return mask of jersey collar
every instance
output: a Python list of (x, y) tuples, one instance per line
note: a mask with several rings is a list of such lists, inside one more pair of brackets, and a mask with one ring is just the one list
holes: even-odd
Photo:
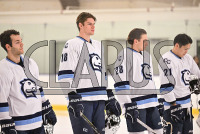
[(139, 52), (133, 49), (128, 47), (128, 49), (132, 50), (134, 52), (138, 53), (142, 55), (142, 52), (141, 51)]
[(20, 62), (18, 63), (16, 63), (11, 60), (7, 57), (6, 56), (6, 60), (13, 64), (19, 65), (23, 67), (24, 67), (23, 61), (23, 57), (21, 55), (20, 58)]
[(179, 59), (183, 59), (182, 58), (178, 56), (174, 53), (173, 53), (171, 49), (170, 51), (173, 55)]
[[(79, 38), (85, 42), (89, 42), (87, 40), (79, 36), (77, 36), (75, 37)], [(91, 38), (89, 43), (93, 44), (92, 43), (92, 41)]]

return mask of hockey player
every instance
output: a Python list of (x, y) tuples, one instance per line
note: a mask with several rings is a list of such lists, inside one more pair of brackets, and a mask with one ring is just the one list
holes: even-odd
[[(102, 134), (106, 132), (104, 130), (105, 126), (105, 119), (104, 108), (111, 113), (119, 116), (121, 113), (120, 105), (116, 100), (111, 90), (106, 90), (106, 87), (101, 84), (103, 79), (105, 79), (104, 63), (102, 61), (103, 57), (102, 52), (102, 46), (100, 42), (90, 38), (91, 35), (94, 35), (96, 18), (92, 14), (85, 12), (83, 12), (77, 17), (76, 22), (79, 32), (79, 36), (67, 41), (63, 49), (59, 69), (58, 78), (60, 82), (66, 82), (70, 83), (70, 89), (67, 97), (65, 98), (69, 99), (68, 109), (71, 123), (74, 134), (78, 134), (83, 133), (93, 134), (94, 132), (93, 130), (81, 116), (81, 111), (98, 130)], [(93, 78), (84, 78), (80, 75), (84, 74), (93, 75)], [(75, 83), (76, 79), (79, 79), (77, 87), (73, 88), (72, 84)], [(83, 54), (85, 49), (85, 46), (87, 50), (86, 56)], [(81, 63), (85, 63), (83, 67)], [(97, 80), (97, 84), (93, 83)], [(106, 102), (106, 107), (104, 106)], [(104, 77), (101, 75), (104, 74)]]
[[(164, 99), (165, 99), (164, 105), (165, 109), (164, 116), (163, 115), (164, 120), (171, 123), (172, 124), (172, 128), (168, 126), (164, 128), (164, 132), (167, 134), (171, 132), (169, 131), (172, 129), (174, 134), (180, 133), (185, 134), (193, 133), (192, 109), (191, 100), (191, 93), (189, 88), (190, 76), (192, 74), (198, 76), (200, 79), (200, 73), (199, 69), (197, 65), (191, 56), (187, 53), (190, 48), (192, 43), (192, 38), (185, 34), (178, 34), (174, 39), (174, 45), (173, 49), (166, 53), (162, 56), (162, 59), (167, 66), (169, 68), (161, 69), (159, 65), (159, 69), (161, 85), (161, 91), (167, 90), (169, 89), (172, 91), (164, 95)], [(174, 83), (170, 82), (167, 78), (169, 76), (173, 76), (175, 80), (175, 82)]]
[[(153, 75), (153, 69), (151, 56), (148, 52), (144, 51), (148, 44), (147, 32), (144, 29), (136, 28), (129, 33), (127, 40), (131, 47), (132, 48), (126, 48), (118, 54), (118, 59), (115, 64), (115, 73), (119, 76), (121, 80), (116, 82), (114, 86), (116, 90), (118, 99), (122, 108), (123, 114), (125, 113), (125, 117), (126, 119), (128, 132), (131, 134), (142, 134), (147, 129), (137, 122), (137, 118), (150, 127), (157, 133), (162, 134), (163, 131), (159, 112), (157, 107), (158, 103), (157, 95), (151, 92), (156, 90), (154, 82)], [(142, 82), (144, 80), (148, 83), (142, 84), (137, 84)], [(135, 84), (131, 85), (131, 81), (136, 82)], [(150, 58), (150, 61), (146, 60)]]
[[(56, 120), (56, 116), (48, 100), (46, 100), (43, 93), (42, 88), (38, 88), (35, 82), (27, 77), (24, 71), (24, 67), (23, 58), (22, 54), (24, 53), (22, 40), (18, 31), (12, 30), (8, 30), (3, 32), (0, 36), (0, 40), (2, 48), (7, 52), (7, 57), (0, 61), (0, 116), (1, 132), (4, 134), (45, 134), (43, 124), (49, 123), (55, 126)], [(37, 64), (31, 59), (29, 59), (29, 68), (32, 74), (35, 78), (39, 78), (39, 72)], [(41, 92), (41, 95), (36, 95), (37, 90)]]

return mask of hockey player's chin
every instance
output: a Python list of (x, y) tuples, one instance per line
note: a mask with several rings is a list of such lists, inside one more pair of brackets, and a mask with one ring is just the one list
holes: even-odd
[(24, 52), (24, 50), (20, 50), (22, 51), (19, 53), (23, 54)]
[(185, 56), (187, 54), (183, 54), (181, 57), (181, 58)]

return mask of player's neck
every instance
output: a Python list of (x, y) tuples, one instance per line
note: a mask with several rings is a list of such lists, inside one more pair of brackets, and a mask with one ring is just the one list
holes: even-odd
[(131, 45), (131, 48), (136, 51), (138, 52), (142, 52), (139, 50), (140, 49), (136, 47), (136, 45)]
[(80, 31), (79, 36), (81, 37), (87, 41), (90, 42), (90, 35), (88, 35), (84, 33), (81, 33)]
[(178, 54), (178, 52), (174, 47), (171, 51), (176, 55), (179, 57), (180, 57)]
[(19, 63), (20, 61), (20, 55), (15, 56), (12, 54), (8, 54), (7, 57), (8, 59), (16, 63)]

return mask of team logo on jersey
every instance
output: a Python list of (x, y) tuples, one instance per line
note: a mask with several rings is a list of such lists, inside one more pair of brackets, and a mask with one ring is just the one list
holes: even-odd
[(189, 85), (190, 79), (190, 71), (186, 69), (182, 71), (181, 70), (182, 75), (182, 79), (185, 85)]
[(163, 59), (164, 63), (169, 64), (171, 63), (171, 60), (170, 60), (166, 58)]
[(118, 56), (118, 61), (121, 61), (122, 60), (122, 56)]
[(88, 55), (90, 56), (90, 63), (94, 71), (95, 70), (101, 71), (102, 68), (101, 63), (101, 59), (98, 55), (93, 53), (93, 54)]
[(147, 79), (152, 80), (151, 68), (149, 64), (145, 63), (141, 65), (142, 67), (142, 73), (144, 78)]
[(68, 48), (68, 43), (66, 43), (65, 46), (65, 48)]
[(21, 81), (20, 80), (21, 88), (21, 89), (23, 93), (26, 98), (32, 97), (36, 97), (35, 92), (37, 91), (37, 87), (35, 82), (30, 79), (25, 79)]

